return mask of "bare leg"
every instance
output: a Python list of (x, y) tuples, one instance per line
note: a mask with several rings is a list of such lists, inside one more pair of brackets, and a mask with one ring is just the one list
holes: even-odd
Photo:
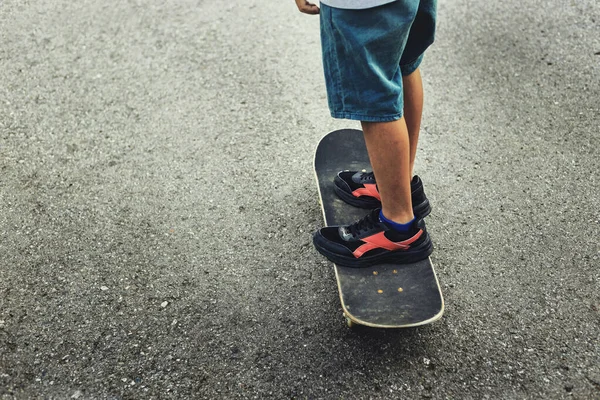
[(404, 110), (404, 115), (408, 131), (410, 146), (410, 171), (412, 177), (417, 149), (423, 106), (423, 90), (420, 70), (418, 69), (411, 74), (403, 77), (403, 88)]
[(409, 223), (414, 217), (412, 207), (410, 181), (412, 176), (409, 162), (410, 148), (409, 136), (405, 119), (401, 118), (400, 120), (389, 122), (362, 122), (362, 126), (371, 164), (373, 168), (382, 202), (382, 209), (385, 217), (397, 223)]
[(411, 74), (403, 77), (404, 118), (397, 121), (384, 123), (375, 123), (361, 122), (370, 159), (377, 182), (382, 201), (382, 207), (383, 213), (387, 218), (399, 223), (406, 223), (414, 218), (412, 207), (410, 183), (413, 173), (418, 143), (423, 106), (423, 90), (420, 70), (418, 69)]

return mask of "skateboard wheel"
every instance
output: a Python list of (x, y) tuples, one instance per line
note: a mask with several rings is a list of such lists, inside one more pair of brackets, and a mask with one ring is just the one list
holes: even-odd
[(346, 318), (346, 323), (349, 328), (353, 328), (355, 325), (354, 321), (351, 320), (348, 316), (344, 314), (345, 320)]

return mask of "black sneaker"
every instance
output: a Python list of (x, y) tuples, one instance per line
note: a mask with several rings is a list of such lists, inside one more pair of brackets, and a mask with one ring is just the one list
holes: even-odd
[(325, 227), (316, 232), (313, 237), (313, 243), (317, 250), (331, 261), (340, 266), (353, 267), (367, 267), (378, 264), (389, 263), (405, 264), (415, 262), (427, 258), (432, 252), (433, 246), (422, 219), (416, 219), (409, 232), (403, 233), (394, 230), (379, 219), (380, 209), (375, 209), (356, 223), (346, 226)]
[[(366, 208), (376, 208), (381, 207), (381, 200), (373, 172), (349, 171), (340, 171), (334, 179), (334, 188), (337, 195), (347, 203), (357, 207)], [(413, 208), (413, 212), (418, 220), (423, 218), (431, 213), (431, 207), (424, 191), (422, 181), (418, 176), (414, 176), (411, 182), (411, 193)]]

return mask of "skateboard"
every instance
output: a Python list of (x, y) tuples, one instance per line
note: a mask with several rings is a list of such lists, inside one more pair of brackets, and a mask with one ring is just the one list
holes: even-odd
[[(349, 328), (356, 324), (379, 328), (405, 328), (428, 324), (440, 318), (444, 310), (444, 301), (432, 262), (429, 258), (410, 264), (383, 264), (365, 268), (351, 268), (334, 265), (335, 274), (343, 313)], [(325, 225), (330, 226), (350, 224), (367, 214), (369, 210), (351, 206), (335, 195), (333, 179), (340, 170), (371, 170), (362, 130), (345, 129), (334, 131), (326, 135), (317, 146), (314, 165)]]

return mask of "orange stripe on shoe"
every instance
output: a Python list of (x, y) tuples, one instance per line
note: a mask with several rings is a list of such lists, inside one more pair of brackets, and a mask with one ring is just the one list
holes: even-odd
[(375, 198), (379, 200), (381, 200), (381, 198), (377, 188), (376, 184), (366, 184), (365, 183), (364, 188), (360, 188), (352, 192), (352, 194), (356, 197), (366, 196), (370, 196)]
[(407, 250), (412, 243), (419, 239), (423, 232), (421, 228), (414, 236), (406, 240), (399, 242), (393, 242), (386, 238), (383, 231), (374, 235), (361, 239), (365, 244), (357, 248), (352, 254), (357, 258), (359, 258), (367, 252), (378, 248), (382, 248), (390, 251), (399, 250)]

